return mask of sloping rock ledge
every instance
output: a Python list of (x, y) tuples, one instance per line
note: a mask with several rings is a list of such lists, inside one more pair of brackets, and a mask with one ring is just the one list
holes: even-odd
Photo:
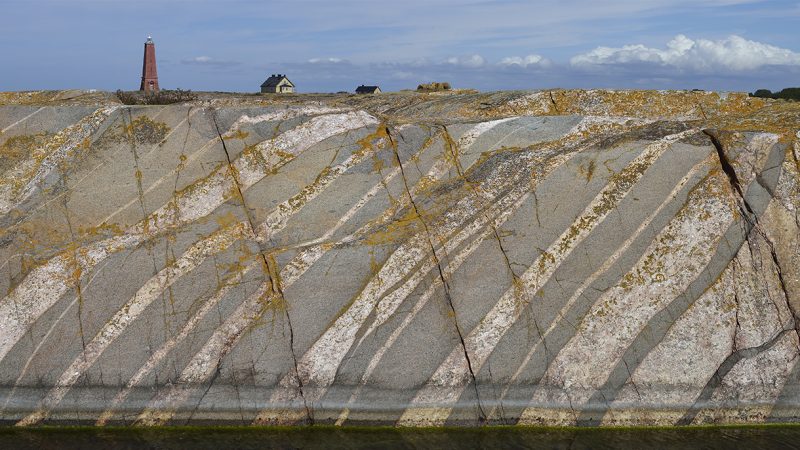
[(734, 93), (554, 90), (530, 92), (266, 96), (203, 93), (190, 104), (142, 107), (121, 105), (109, 93), (73, 91), (0, 93), (0, 421), (21, 426), (56, 423), (160, 425), (184, 423), (466, 425), (493, 424), (614, 425), (788, 422), (800, 420), (800, 105)]

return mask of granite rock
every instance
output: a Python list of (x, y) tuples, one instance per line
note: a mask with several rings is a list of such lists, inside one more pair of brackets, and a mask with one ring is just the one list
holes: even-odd
[(655, 425), (800, 421), (800, 104), (747, 97), (736, 93), (665, 91), (554, 90), (530, 92), (262, 96), (202, 93), (191, 103), (160, 106), (126, 106), (104, 92), (50, 91), (0, 94), (0, 421), (20, 425), (63, 423), (160, 425), (189, 423), (457, 425), (500, 424), (587, 425)]

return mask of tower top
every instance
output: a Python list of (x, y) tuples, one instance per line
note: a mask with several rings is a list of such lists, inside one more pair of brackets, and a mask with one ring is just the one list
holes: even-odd
[(154, 43), (152, 39), (152, 36), (148, 35), (147, 39), (146, 44), (152, 44)]

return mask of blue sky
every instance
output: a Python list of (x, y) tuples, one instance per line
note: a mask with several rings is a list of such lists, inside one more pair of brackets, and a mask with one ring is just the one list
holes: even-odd
[(751, 90), (762, 87), (773, 89), (800, 85), (800, 0), (597, 0), (526, 1), (522, 0), (283, 0), (0, 0), (4, 17), (0, 33), (0, 53), (5, 59), (0, 77), (0, 91), (74, 88), (137, 89), (141, 74), (142, 44), (149, 33), (156, 43), (161, 88), (254, 92), (270, 73), (287, 73), (301, 92), (351, 91), (359, 84), (379, 84), (386, 90), (413, 88), (420, 82), (443, 80), (459, 87), (487, 90), (556, 88), (625, 88)]

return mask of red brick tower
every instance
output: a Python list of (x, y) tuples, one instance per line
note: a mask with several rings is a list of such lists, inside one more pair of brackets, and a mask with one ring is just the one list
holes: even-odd
[(155, 46), (152, 39), (149, 35), (144, 45), (144, 54), (142, 78), (140, 87), (140, 91), (144, 91), (149, 93), (159, 91), (159, 87), (157, 74), (155, 50)]

